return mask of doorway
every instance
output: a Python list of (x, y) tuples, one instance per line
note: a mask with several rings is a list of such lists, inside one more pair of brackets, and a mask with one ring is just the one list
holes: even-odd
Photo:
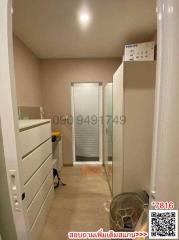
[(83, 164), (85, 163), (90, 164), (102, 164), (102, 84), (98, 83), (72, 83), (71, 87), (72, 105), (73, 127), (73, 164)]

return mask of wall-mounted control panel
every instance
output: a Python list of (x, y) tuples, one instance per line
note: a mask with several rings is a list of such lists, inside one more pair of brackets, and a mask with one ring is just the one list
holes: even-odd
[(154, 42), (144, 42), (146, 43), (141, 43), (131, 44), (125, 45), (124, 61), (153, 61), (154, 59), (154, 50), (155, 46)]

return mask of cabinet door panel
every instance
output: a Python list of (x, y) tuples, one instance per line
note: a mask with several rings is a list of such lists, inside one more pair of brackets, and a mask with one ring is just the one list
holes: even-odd
[(122, 192), (123, 176), (123, 127), (122, 123), (123, 117), (123, 88), (123, 64), (121, 64), (121, 65), (116, 72), (113, 77), (113, 194), (114, 196)]

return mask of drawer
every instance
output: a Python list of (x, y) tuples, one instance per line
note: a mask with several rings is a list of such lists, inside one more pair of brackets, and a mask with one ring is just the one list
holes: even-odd
[(50, 155), (46, 161), (43, 164), (32, 177), (25, 185), (24, 188), (26, 195), (25, 201), (24, 202), (26, 206), (27, 207), (28, 207), (39, 190), (45, 180), (47, 176), (50, 172), (52, 169), (52, 155)]
[(33, 174), (34, 174), (47, 158), (51, 153), (52, 155), (52, 146), (51, 139), (49, 139), (28, 155), (22, 160), (23, 176), (24, 184), (28, 181)]
[(23, 157), (26, 155), (42, 143), (44, 142), (51, 137), (51, 123), (46, 123), (29, 129), (24, 130), (20, 132), (20, 138), (21, 156)]
[(51, 171), (50, 173), (47, 177), (40, 189), (39, 191), (33, 200), (29, 207), (27, 211), (27, 213), (29, 224), (29, 228), (31, 228), (33, 223), (35, 220), (40, 210), (40, 209), (44, 202), (47, 196), (49, 191), (53, 184), (53, 176)]
[(53, 186), (52, 186), (43, 205), (42, 206), (38, 215), (29, 233), (30, 233), (30, 240), (39, 240), (39, 236), (44, 226), (46, 217), (48, 213), (50, 207), (54, 198), (54, 191)]

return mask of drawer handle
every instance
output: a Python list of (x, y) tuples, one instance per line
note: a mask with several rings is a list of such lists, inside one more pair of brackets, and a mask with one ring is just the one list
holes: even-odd
[(25, 198), (25, 192), (23, 192), (21, 197), (23, 201)]

